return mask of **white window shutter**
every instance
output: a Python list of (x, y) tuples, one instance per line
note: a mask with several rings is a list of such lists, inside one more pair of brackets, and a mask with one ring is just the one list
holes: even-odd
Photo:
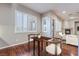
[(20, 11), (16, 11), (16, 15), (15, 22), (15, 31), (18, 32), (22, 32), (22, 13)]
[(23, 13), (23, 32), (27, 32), (27, 14)]

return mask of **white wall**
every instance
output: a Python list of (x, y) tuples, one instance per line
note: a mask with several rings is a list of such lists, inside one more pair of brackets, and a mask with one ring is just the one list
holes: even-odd
[(63, 24), (63, 28), (64, 28), (63, 30), (65, 31), (65, 28), (69, 28), (71, 29), (71, 34), (75, 34), (75, 22), (78, 21), (79, 21), (79, 19), (74, 19), (70, 20), (65, 20)]
[(15, 30), (15, 20), (14, 15), (15, 17), (14, 12), (15, 8), (16, 8), (23, 11), (34, 15), (38, 17), (38, 28), (37, 29), (39, 33), (40, 31), (40, 24), (39, 26), (40, 22), (40, 14), (37, 13), (28, 8), (25, 7), (17, 4), (0, 4), (0, 37), (3, 38), (4, 42), (5, 41), (10, 45), (16, 44), (24, 42), (27, 42), (28, 37), (26, 36), (30, 33), (17, 33), (16, 35)]
[[(7, 42), (8, 41), (6, 35), (10, 34), (9, 33), (9, 28), (11, 21), (10, 23), (11, 17), (11, 9), (10, 8), (12, 7), (8, 6), (10, 4), (0, 4), (0, 38), (1, 38), (5, 41)], [(5, 38), (6, 38), (6, 39), (5, 40)], [(3, 42), (3, 44), (4, 44), (4, 43)]]

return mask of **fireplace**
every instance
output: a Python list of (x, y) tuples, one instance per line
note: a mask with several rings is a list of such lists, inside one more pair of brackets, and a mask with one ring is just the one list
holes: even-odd
[(65, 34), (71, 34), (71, 29), (65, 29)]

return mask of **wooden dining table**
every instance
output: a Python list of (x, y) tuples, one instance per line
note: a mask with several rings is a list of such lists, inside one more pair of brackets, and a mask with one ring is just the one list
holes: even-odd
[[(33, 55), (35, 55), (35, 40), (38, 44), (38, 56), (40, 56), (40, 52), (43, 51), (43, 42), (44, 40), (48, 40), (51, 39), (51, 38), (43, 36), (39, 37), (41, 38), (35, 37), (31, 37), (33, 40)], [(46, 44), (47, 45), (48, 45), (47, 41)], [(41, 44), (40, 45), (40, 43), (41, 43)]]
[[(39, 39), (38, 34), (30, 34), (33, 35), (37, 35), (32, 37), (31, 37), (27, 40), (31, 41), (30, 40), (30, 38), (33, 39), (33, 56), (35, 56), (35, 48), (36, 44), (35, 46), (36, 43), (34, 42), (37, 42), (38, 47), (37, 45), (38, 49), (38, 54), (36, 55), (40, 56), (42, 54), (40, 52), (44, 51), (43, 50), (43, 43), (45, 42), (47, 47), (48, 43), (48, 41), (52, 39), (53, 38), (43, 36), (42, 35)], [(53, 40), (49, 42), (55, 44), (55, 47), (59, 42), (60, 44), (63, 40), (61, 38), (53, 37), (54, 40)], [(28, 43), (28, 49), (29, 47), (29, 43), (31, 42)], [(57, 51), (55, 51), (56, 53), (57, 56)], [(55, 48), (57, 49), (56, 46)], [(55, 41), (55, 39), (56, 39), (56, 40)], [(30, 50), (31, 49), (29, 49), (29, 50)]]

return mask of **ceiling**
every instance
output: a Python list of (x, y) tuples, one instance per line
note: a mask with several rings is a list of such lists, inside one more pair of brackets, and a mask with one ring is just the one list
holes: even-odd
[[(58, 15), (64, 19), (70, 19), (70, 17), (71, 17), (78, 18), (79, 16), (79, 4), (77, 3), (23, 3), (21, 4), (39, 13), (43, 13), (47, 12), (51, 10), (53, 11)], [(74, 18), (72, 18), (72, 19), (73, 19)]]

